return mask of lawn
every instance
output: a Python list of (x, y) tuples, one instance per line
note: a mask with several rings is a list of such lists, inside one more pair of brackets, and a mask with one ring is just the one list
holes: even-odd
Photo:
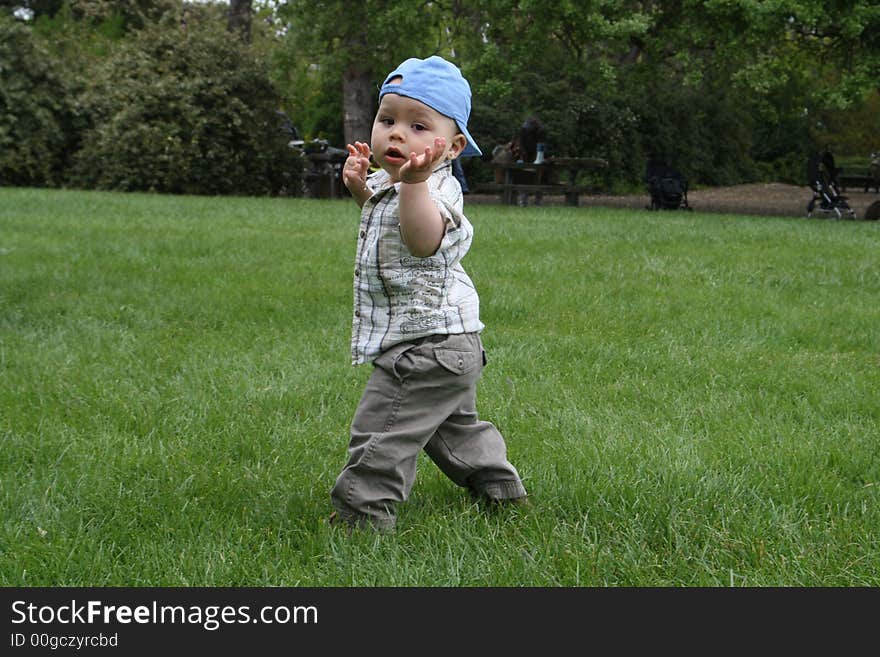
[(480, 415), (498, 424), (532, 498), (532, 506), (492, 512), (474, 504), (425, 458), (395, 534), (344, 533), (328, 526), (329, 490), (346, 457), (347, 428), (370, 367), (351, 368), (348, 347), (357, 211), (349, 201), (180, 197), (3, 188), (0, 199), (0, 585), (49, 586), (879, 586), (880, 568), (880, 225), (873, 223), (592, 208), (471, 206), (477, 237), (464, 263), (480, 292), (489, 360), (479, 391)]

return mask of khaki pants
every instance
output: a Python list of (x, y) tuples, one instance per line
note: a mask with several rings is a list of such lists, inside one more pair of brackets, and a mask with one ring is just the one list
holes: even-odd
[(396, 518), (394, 505), (407, 499), (415, 479), (417, 459), (422, 449), (452, 481), (479, 496), (496, 500), (524, 497), (526, 493), (516, 470), (507, 460), (505, 440), (493, 424), (478, 419), (476, 408), (476, 387), (486, 360), (478, 333), (434, 336), (396, 345), (378, 357), (351, 426), (349, 460), (331, 491), (331, 500), (339, 516), (348, 523), (361, 526), (369, 523), (378, 528), (393, 528)]

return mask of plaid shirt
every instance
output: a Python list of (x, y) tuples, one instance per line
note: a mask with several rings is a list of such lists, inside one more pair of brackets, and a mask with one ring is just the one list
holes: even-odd
[(393, 345), (431, 335), (479, 332), (484, 327), (479, 318), (479, 298), (472, 282), (460, 263), (472, 243), (473, 227), (463, 213), (463, 200), (460, 185), (452, 174), (451, 162), (438, 167), (428, 180), (430, 194), (446, 223), (446, 230), (438, 251), (430, 257), (419, 258), (410, 254), (400, 234), (398, 183), (392, 184), (385, 170), (369, 175), (367, 183), (373, 195), (362, 208), (354, 276), (354, 312), (351, 344), (353, 365), (371, 361)]

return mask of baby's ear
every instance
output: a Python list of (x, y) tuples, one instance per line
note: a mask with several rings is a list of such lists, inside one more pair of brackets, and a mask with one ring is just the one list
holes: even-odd
[(449, 159), (454, 159), (458, 157), (465, 148), (467, 144), (466, 137), (461, 133), (459, 133), (454, 136), (450, 145), (449, 154)]

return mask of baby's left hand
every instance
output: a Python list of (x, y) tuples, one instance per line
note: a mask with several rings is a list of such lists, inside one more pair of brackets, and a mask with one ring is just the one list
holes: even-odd
[(411, 152), (409, 161), (402, 165), (398, 174), (400, 181), (404, 183), (420, 183), (426, 181), (430, 176), (436, 165), (442, 158), (445, 152), (446, 142), (445, 138), (441, 137), (434, 138), (433, 148), (427, 146), (422, 156)]

